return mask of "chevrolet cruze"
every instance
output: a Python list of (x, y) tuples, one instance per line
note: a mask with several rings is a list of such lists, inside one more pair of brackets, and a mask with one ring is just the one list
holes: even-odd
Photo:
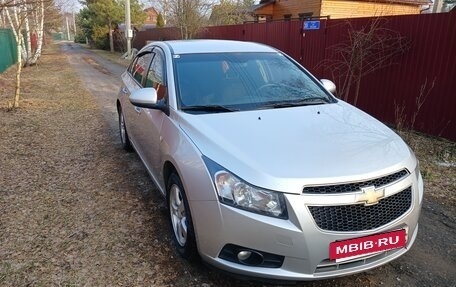
[(157, 187), (166, 199), (175, 244), (179, 253), (185, 258), (199, 256), (208, 263), (221, 269), (240, 275), (283, 280), (308, 280), (334, 277), (356, 273), (382, 265), (400, 256), (410, 249), (417, 235), (418, 221), (423, 195), (423, 183), (417, 159), (407, 145), (390, 129), (372, 117), (335, 97), (337, 87), (330, 81), (317, 79), (287, 55), (271, 47), (255, 43), (213, 40), (153, 42), (142, 48), (122, 76), (123, 83), (117, 101), (120, 136), (123, 147), (137, 152)]

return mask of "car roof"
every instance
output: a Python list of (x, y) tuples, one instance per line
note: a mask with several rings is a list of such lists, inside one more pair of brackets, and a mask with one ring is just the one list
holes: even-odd
[[(239, 52), (278, 52), (273, 48), (262, 44), (251, 42), (236, 41), (226, 40), (171, 40), (173, 41), (168, 41), (160, 42), (166, 45), (172, 50), (173, 54), (184, 54), (207, 53)], [(157, 42), (154, 42), (149, 45), (157, 44)]]

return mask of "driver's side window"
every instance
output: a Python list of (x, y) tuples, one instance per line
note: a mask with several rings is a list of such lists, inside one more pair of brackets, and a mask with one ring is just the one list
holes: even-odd
[(166, 99), (167, 95), (166, 78), (164, 54), (157, 48), (154, 51), (154, 56), (148, 72), (147, 77), (145, 83), (145, 87), (154, 87), (157, 92), (157, 100), (161, 100)]

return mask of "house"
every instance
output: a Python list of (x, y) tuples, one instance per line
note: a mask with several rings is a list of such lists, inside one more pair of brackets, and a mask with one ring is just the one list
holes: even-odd
[(250, 11), (254, 14), (256, 20), (279, 20), (297, 18), (302, 19), (312, 17), (328, 17), (332, 19), (341, 18), (348, 18), (378, 16), (400, 15), (409, 14), (421, 14), (422, 6), (431, 4), (430, 0), (261, 0), (259, 4), (254, 5), (250, 7)]
[(156, 25), (157, 23), (157, 21), (158, 13), (154, 7), (151, 7), (144, 9), (144, 11), (147, 15), (147, 17), (144, 23), (146, 25)]

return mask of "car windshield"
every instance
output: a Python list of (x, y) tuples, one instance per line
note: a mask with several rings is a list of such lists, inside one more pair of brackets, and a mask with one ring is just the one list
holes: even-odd
[(331, 103), (335, 101), (306, 73), (281, 53), (227, 53), (191, 54), (175, 55), (174, 59), (180, 108), (190, 113), (226, 112), (261, 109), (282, 108), (297, 106)]

